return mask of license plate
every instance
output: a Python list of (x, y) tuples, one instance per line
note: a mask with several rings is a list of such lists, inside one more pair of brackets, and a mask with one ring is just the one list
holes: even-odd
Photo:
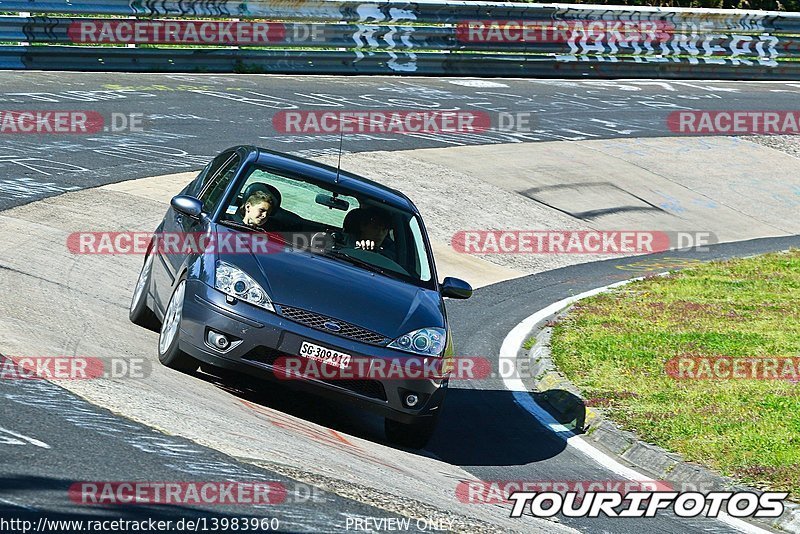
[(299, 355), (322, 363), (343, 369), (348, 367), (351, 359), (351, 355), (330, 349), (304, 341), (301, 344)]

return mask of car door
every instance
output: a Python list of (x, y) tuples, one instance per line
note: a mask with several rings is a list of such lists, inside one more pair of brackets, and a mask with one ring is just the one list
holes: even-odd
[[(153, 292), (159, 311), (163, 312), (171, 297), (176, 280), (187, 261), (189, 254), (179, 253), (176, 249), (175, 243), (181, 243), (187, 233), (200, 232), (204, 231), (203, 223), (179, 213), (170, 206), (163, 221), (161, 232), (161, 243), (154, 262), (152, 278)], [(233, 151), (226, 151), (215, 158), (204, 170), (205, 175), (197, 179), (185, 191), (186, 195), (195, 192), (204, 205), (204, 212), (210, 213), (219, 202), (231, 178), (235, 175), (242, 158)]]

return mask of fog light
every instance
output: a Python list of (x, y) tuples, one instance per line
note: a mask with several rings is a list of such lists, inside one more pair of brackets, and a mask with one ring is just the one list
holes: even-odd
[(230, 346), (230, 342), (225, 335), (217, 333), (213, 331), (209, 331), (208, 336), (208, 340), (209, 344), (221, 350), (225, 350)]
[(405, 398), (405, 404), (409, 407), (413, 408), (417, 405), (419, 401), (419, 397), (415, 394), (408, 394)]

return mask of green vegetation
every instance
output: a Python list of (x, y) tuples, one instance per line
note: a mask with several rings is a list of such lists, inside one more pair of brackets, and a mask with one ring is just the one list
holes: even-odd
[(651, 277), (580, 302), (553, 328), (552, 355), (559, 368), (581, 389), (589, 405), (601, 407), (609, 417), (644, 440), (682, 454), (686, 458), (756, 486), (800, 493), (800, 385), (797, 381), (742, 378), (713, 379), (680, 379), (668, 374), (669, 361), (676, 358), (757, 357), (797, 358), (800, 353), (800, 250), (754, 258), (709, 263), (663, 277)]

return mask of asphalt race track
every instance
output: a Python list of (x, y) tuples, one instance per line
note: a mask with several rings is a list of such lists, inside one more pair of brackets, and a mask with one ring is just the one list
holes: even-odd
[[(33, 380), (4, 380), (0, 385), (0, 395), (5, 401), (2, 406), (3, 427), (0, 431), (0, 442), (5, 445), (0, 468), (0, 513), (3, 517), (32, 518), (46, 517), (51, 520), (111, 520), (115, 519), (194, 520), (204, 517), (228, 518), (253, 517), (266, 520), (279, 518), (280, 528), (288, 530), (317, 531), (345, 527), (347, 517), (374, 516), (400, 517), (369, 506), (306, 486), (299, 486), (285, 477), (238, 461), (188, 441), (161, 433), (118, 417), (89, 403), (49, 382)], [(112, 506), (98, 505), (79, 507), (64, 498), (72, 485), (80, 481), (104, 481), (129, 480), (134, 472), (136, 480), (165, 481), (199, 480), (221, 483), (230, 480), (271, 482), (277, 484), (275, 502), (248, 505), (237, 503), (208, 507), (182, 507), (178, 510), (151, 505)], [(21, 434), (12, 429), (27, 429)]]
[[(117, 401), (107, 392), (77, 394), (45, 381), (0, 381), (0, 517), (119, 518), (278, 517), (282, 530), (316, 532), (342, 531), (350, 517), (438, 517), (444, 530), (483, 531), (622, 533), (743, 532), (715, 519), (681, 519), (665, 513), (654, 519), (562, 518), (557, 522), (509, 519), (507, 506), (473, 505), (474, 515), (457, 506), (454, 489), (459, 480), (614, 480), (617, 476), (562, 441), (518, 405), (499, 377), (452, 383), (440, 426), (425, 451), (403, 451), (386, 445), (377, 419), (346, 407), (338, 413), (320, 409), (314, 400), (281, 390), (266, 391), (248, 379), (199, 373), (194, 376), (162, 374), (174, 390), (163, 392), (147, 381), (123, 387), (140, 388), (142, 405)], [(105, 117), (142, 117), (140, 130), (66, 135), (0, 134), (0, 219), (19, 220), (30, 209), (32, 224), (53, 224), (69, 201), (36, 201), (112, 183), (199, 169), (217, 152), (235, 144), (252, 144), (309, 157), (330, 157), (338, 152), (339, 134), (286, 134), (274, 118), (284, 110), (467, 110), (485, 112), (493, 124), (507, 116), (531, 118), (527, 131), (488, 131), (477, 134), (344, 134), (344, 162), (350, 153), (498, 144), (631, 138), (671, 137), (666, 117), (675, 110), (793, 109), (800, 89), (797, 83), (428, 79), (419, 78), (262, 76), (27, 73), (4, 73), (0, 85), (0, 109), (12, 111), (45, 110), (89, 110)], [(616, 258), (530, 274), (477, 289), (471, 300), (446, 302), (458, 354), (484, 356), (497, 362), (500, 345), (510, 330), (528, 316), (558, 300), (611, 283), (665, 270), (661, 267), (627, 270), (632, 258)], [(118, 344), (124, 354), (154, 354), (154, 336), (128, 325), (112, 331), (113, 322), (127, 313), (129, 289), (136, 279), (137, 259), (109, 260), (109, 267), (96, 273), (98, 287), (113, 287), (105, 301), (71, 287), (72, 280), (88, 278), (70, 266), (63, 278), (50, 279), (39, 271), (57, 271), (66, 253), (39, 254), (42, 265), (28, 271), (14, 260), (12, 247), (0, 250), (1, 312), (42, 335), (42, 344), (68, 336), (68, 317), (47, 328), (48, 315), (60, 312), (39, 307), (39, 292), (70, 292), (69, 314), (80, 314), (89, 302), (98, 316), (109, 317), (109, 332), (133, 332), (132, 336), (101, 342)], [(240, 413), (240, 436), (212, 437), (218, 429), (212, 424), (196, 432), (146, 422), (170, 419), (169, 407), (160, 407), (159, 398), (180, 398), (196, 384), (211, 405), (232, 402), (281, 413), (345, 437), (362, 448), (365, 466), (355, 454), (341, 459), (334, 448), (320, 447), (316, 463), (281, 468), (279, 458), (295, 438), (256, 431), (254, 414)], [(69, 486), (83, 480), (273, 481), (288, 490), (283, 502), (259, 507), (235, 505), (205, 508), (74, 506), (66, 496)], [(677, 251), (653, 256), (673, 262), (739, 257), (800, 246), (800, 236), (772, 237), (712, 245), (708, 251)], [(430, 469), (440, 487), (410, 488), (415, 475), (401, 474), (398, 465), (410, 470)], [(36, 339), (5, 331), (0, 334), (0, 353), (8, 353), (7, 346), (36, 346)], [(263, 457), (239, 453), (235, 445), (216, 446), (237, 440), (259, 443)], [(13, 316), (28, 283), (37, 296), (19, 317)], [(125, 208), (131, 213), (141, 210), (146, 221), (162, 208), (144, 204)], [(229, 425), (227, 407), (207, 416)], [(411, 521), (411, 531), (437, 531)], [(296, 447), (318, 447), (297, 437)], [(208, 433), (208, 444), (190, 437)], [(386, 469), (376, 459), (393, 458)], [(341, 470), (351, 462), (353, 475)]]
[[(529, 120), (514, 131), (489, 131), (467, 135), (460, 133), (344, 134), (344, 152), (389, 151), (476, 144), (672, 136), (666, 120), (670, 112), (687, 109), (706, 110), (728, 109), (735, 110), (792, 109), (800, 90), (799, 83), (720, 82), (504, 80), (476, 80), (369, 77), (318, 77), (311, 85), (307, 76), (224, 76), (202, 75), (26, 73), (5, 72), (0, 83), (0, 107), (10, 111), (51, 110), (86, 110), (98, 112), (106, 121), (104, 128), (113, 129), (111, 114), (141, 114), (141, 131), (100, 131), (92, 135), (39, 136), (32, 134), (0, 136), (0, 210), (75, 188), (196, 169), (224, 148), (239, 144), (252, 144), (307, 157), (337, 153), (339, 135), (282, 134), (272, 120), (279, 111), (430, 110), (462, 110), (486, 113), (493, 126), (499, 126), (499, 113), (526, 113)], [(116, 123), (124, 130), (124, 119)]]

